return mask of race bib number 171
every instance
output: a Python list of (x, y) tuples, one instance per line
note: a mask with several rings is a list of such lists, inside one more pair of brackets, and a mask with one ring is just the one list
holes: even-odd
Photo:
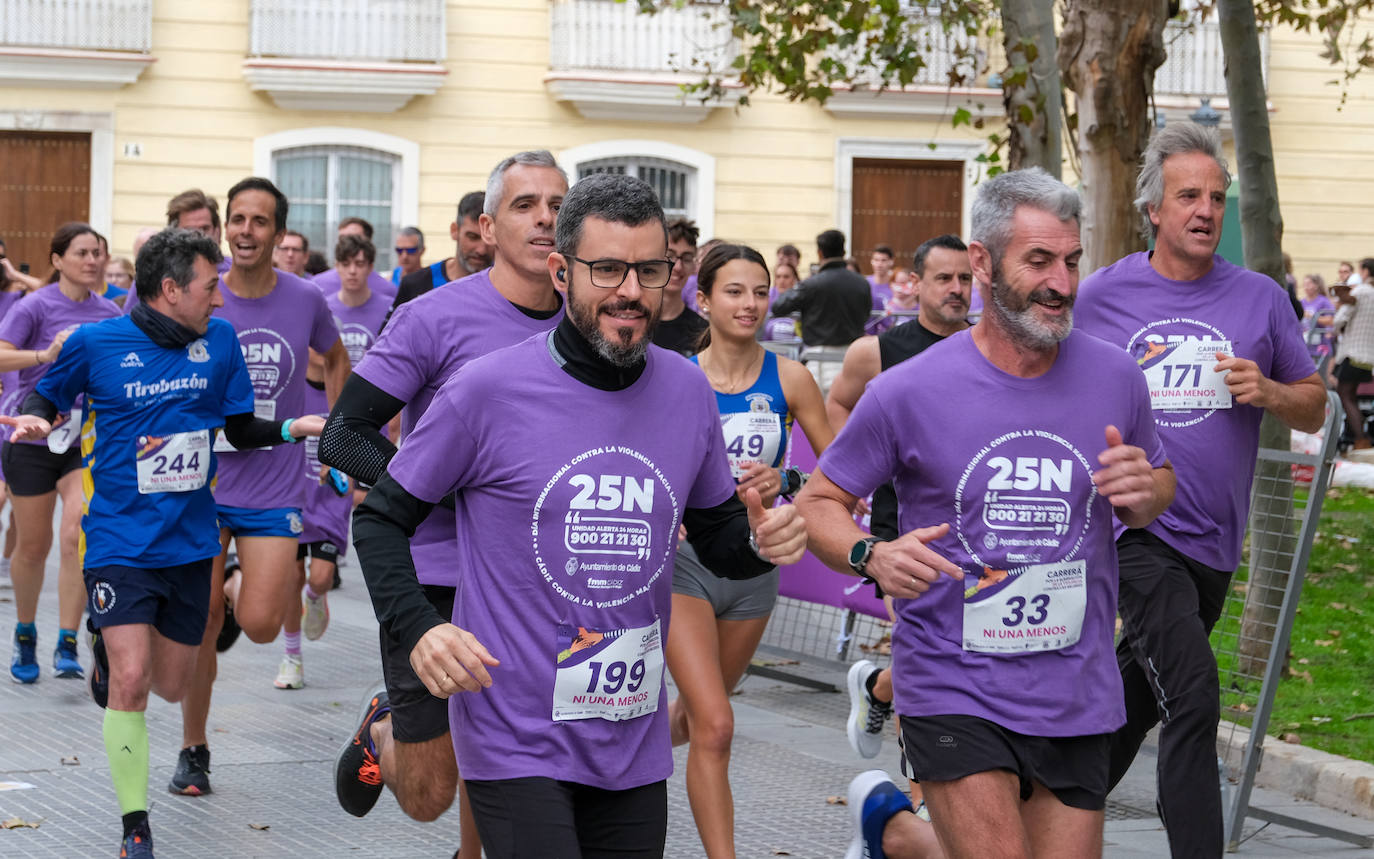
[(1143, 367), (1150, 392), (1152, 409), (1159, 410), (1231, 409), (1233, 400), (1224, 380), (1226, 373), (1212, 370), (1217, 362), (1217, 351), (1233, 355), (1230, 341), (1202, 340), (1187, 340), (1165, 345), (1163, 354), (1150, 358)]

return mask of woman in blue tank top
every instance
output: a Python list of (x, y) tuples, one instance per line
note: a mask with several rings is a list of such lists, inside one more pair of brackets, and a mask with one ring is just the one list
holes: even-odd
[[(800, 422), (818, 457), (834, 436), (826, 417), (822, 395), (811, 374), (800, 363), (765, 350), (755, 338), (768, 316), (769, 272), (761, 254), (744, 245), (717, 244), (702, 259), (698, 273), (698, 304), (710, 323), (696, 361), (715, 391), (729, 460), (741, 494), (750, 487), (758, 490), (766, 507), (773, 504), (784, 487), (794, 493), (800, 486), (783, 486), (786, 449), (793, 419)], [(762, 636), (778, 592), (778, 571), (740, 582), (719, 578), (703, 567), (685, 541), (680, 543), (673, 579), (672, 618), (664, 655), (680, 695), (669, 706), (674, 745), (690, 741), (686, 774), (689, 798), (706, 854), (711, 859), (735, 856), (733, 804), (727, 775), (734, 721), (728, 695), (743, 675)]]

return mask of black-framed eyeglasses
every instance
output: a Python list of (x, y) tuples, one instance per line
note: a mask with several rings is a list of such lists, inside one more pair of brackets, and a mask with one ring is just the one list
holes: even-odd
[(666, 259), (631, 262), (610, 258), (591, 260), (570, 256), (568, 258), (588, 266), (590, 271), (592, 285), (606, 289), (619, 288), (625, 280), (631, 267), (635, 270), (639, 286), (645, 289), (660, 289), (667, 285), (674, 263)]
[(682, 262), (685, 266), (690, 267), (694, 265), (696, 261), (696, 254), (691, 252), (685, 253), (678, 255), (669, 250), (667, 259), (672, 265), (678, 262)]

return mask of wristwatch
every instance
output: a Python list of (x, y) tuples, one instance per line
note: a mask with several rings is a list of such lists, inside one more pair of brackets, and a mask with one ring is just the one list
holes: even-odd
[(883, 542), (881, 538), (873, 536), (868, 536), (855, 543), (849, 552), (848, 563), (855, 574), (867, 580), (872, 581), (871, 577), (866, 572), (866, 567), (871, 559), (874, 547), (878, 542)]

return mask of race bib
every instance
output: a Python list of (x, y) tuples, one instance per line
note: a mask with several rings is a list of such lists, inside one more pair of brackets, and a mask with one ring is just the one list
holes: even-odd
[(81, 431), (82, 415), (82, 409), (73, 409), (65, 422), (58, 425), (47, 437), (47, 444), (50, 451), (55, 454), (65, 454), (79, 437)]
[(964, 591), (963, 650), (990, 653), (1021, 653), (1058, 650), (1074, 645), (1080, 639), (1086, 606), (1086, 563), (1079, 561), (1032, 565), (1009, 571), (985, 569), (983, 577)]
[(210, 448), (209, 429), (158, 436), (145, 435), (138, 438), (135, 452), (139, 494), (153, 494), (167, 492), (186, 492), (200, 489), (207, 484), (210, 464)]
[(663, 667), (662, 644), (658, 618), (651, 625), (638, 628), (602, 632), (564, 624), (558, 626), (558, 647), (552, 715), (554, 722), (598, 718), (610, 721), (629, 720), (656, 712), (662, 680)]
[(1207, 410), (1232, 407), (1233, 399), (1224, 381), (1226, 373), (1213, 371), (1218, 350), (1232, 355), (1232, 342), (1211, 340), (1187, 340), (1162, 346), (1163, 354), (1151, 355), (1143, 367), (1150, 392), (1152, 408), (1158, 410)]
[[(275, 400), (254, 399), (254, 416), (259, 419), (270, 420), (275, 420), (276, 404)], [(238, 451), (228, 440), (226, 434), (221, 430), (216, 437), (213, 447), (215, 453), (228, 453)], [(272, 446), (257, 448), (259, 450), (270, 450)]]
[(725, 414), (721, 415), (722, 428), (732, 475), (737, 481), (745, 476), (744, 463), (755, 462), (771, 465), (776, 461), (783, 440), (784, 432), (782, 416), (772, 411), (753, 411)]

